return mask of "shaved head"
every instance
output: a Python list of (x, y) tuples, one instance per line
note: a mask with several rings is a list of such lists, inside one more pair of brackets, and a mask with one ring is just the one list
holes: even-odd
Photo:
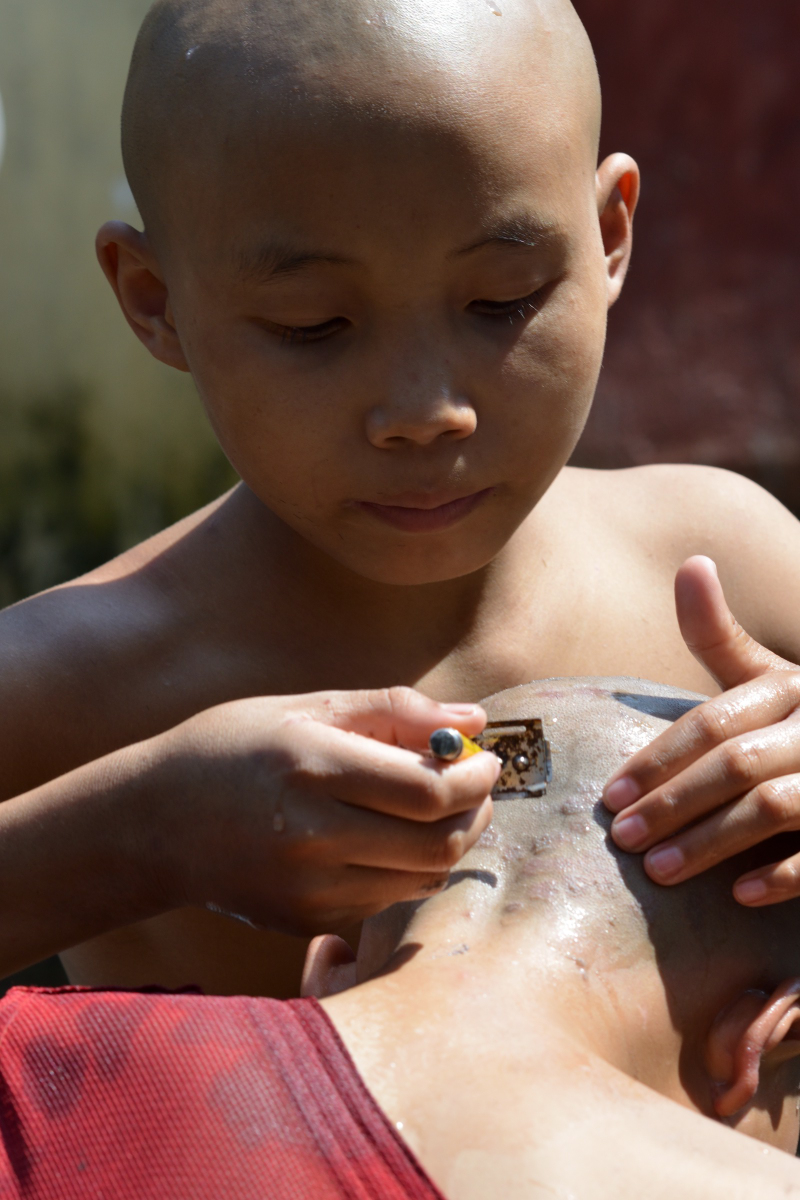
[[(493, 560), (543, 495), (576, 446), (597, 384), (608, 316), (627, 272), (638, 187), (637, 164), (620, 152), (598, 165), (600, 94), (593, 54), (582, 26), (568, 0), (366, 0), (157, 0), (143, 26), (134, 53), (123, 113), (123, 150), (128, 177), (145, 224), (143, 233), (111, 221), (97, 239), (102, 263), (132, 328), (158, 360), (191, 372), (220, 444), (244, 483), (286, 527), (351, 571), (385, 584), (430, 583), (469, 574)], [(382, 511), (409, 494), (454, 499), (478, 496), (473, 518), (424, 539), (383, 520)]]
[(181, 197), (170, 195), (188, 161), (212, 173), (224, 169), (225, 148), (241, 139), (252, 142), (255, 128), (290, 119), (311, 123), (388, 120), (456, 127), (479, 117), (493, 121), (501, 139), (508, 107), (527, 106), (541, 136), (550, 137), (559, 125), (585, 142), (587, 166), (594, 172), (599, 135), (600, 95), (595, 63), (585, 31), (568, 0), (448, 0), (430, 6), (393, 0), (258, 0), (157, 0), (146, 18), (135, 47), (123, 111), (123, 154), (129, 181), (148, 230), (158, 231), (170, 213), (180, 212)]
[[(553, 779), (544, 798), (496, 802), (492, 825), (459, 865), (459, 874), (494, 882), (484, 890), (502, 928), (544, 920), (550, 943), (592, 967), (599, 964), (611, 970), (652, 960), (670, 981), (674, 1017), (679, 1027), (691, 1021), (699, 1004), (714, 1015), (735, 986), (771, 985), (800, 973), (796, 931), (800, 901), (767, 908), (744, 908), (733, 899), (733, 882), (745, 871), (782, 857), (772, 841), (676, 887), (661, 887), (646, 877), (640, 856), (620, 852), (607, 835), (613, 817), (600, 801), (605, 782), (626, 760), (704, 698), (666, 686), (633, 679), (548, 679), (500, 693), (483, 702), (491, 721), (542, 717), (552, 753)], [(399, 905), (365, 923), (364, 949), (368, 955), (373, 937), (378, 962), (398, 943), (415, 906)]]

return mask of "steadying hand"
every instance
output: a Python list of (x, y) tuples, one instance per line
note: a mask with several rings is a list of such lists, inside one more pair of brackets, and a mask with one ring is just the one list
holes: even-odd
[[(688, 560), (677, 573), (675, 589), (677, 612), (682, 635), (692, 653), (725, 690), (721, 695), (694, 708), (634, 757), (607, 783), (603, 798), (608, 809), (618, 814), (612, 826), (612, 836), (621, 849), (645, 853), (645, 869), (654, 882), (677, 884), (779, 833), (800, 830), (800, 668), (763, 647), (745, 632), (729, 611), (713, 561), (699, 555)], [(736, 900), (754, 907), (800, 897), (800, 854), (741, 876), (733, 887)]]

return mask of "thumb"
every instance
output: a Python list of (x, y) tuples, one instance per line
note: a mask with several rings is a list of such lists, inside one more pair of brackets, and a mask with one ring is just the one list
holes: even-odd
[(714, 561), (705, 556), (695, 556), (688, 559), (677, 572), (675, 586), (677, 616), (682, 636), (694, 656), (715, 679), (724, 691), (774, 670), (795, 669), (794, 665), (762, 646), (741, 627), (728, 607)]
[(455, 727), (468, 736), (475, 736), (483, 730), (486, 724), (486, 714), (478, 704), (444, 704), (433, 700), (412, 688), (399, 686), (390, 688), (367, 691), (328, 693), (315, 698), (323, 703), (324, 711), (321, 719), (340, 728), (390, 744), (416, 750), (425, 750), (432, 732), (444, 726)]

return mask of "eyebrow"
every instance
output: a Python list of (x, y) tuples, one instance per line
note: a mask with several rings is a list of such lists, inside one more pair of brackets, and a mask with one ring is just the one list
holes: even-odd
[[(348, 266), (358, 265), (358, 260), (322, 251), (302, 251), (278, 240), (270, 240), (251, 251), (241, 251), (237, 261), (238, 271), (244, 278), (274, 280), (296, 274), (308, 267), (321, 265)], [(539, 220), (528, 215), (521, 215), (488, 228), (480, 239), (450, 253), (448, 257), (463, 257), (489, 245), (497, 244), (530, 248), (548, 247), (563, 241), (563, 236), (552, 223)]]
[(564, 239), (563, 235), (552, 222), (543, 221), (526, 214), (506, 220), (486, 229), (484, 236), (478, 240), (452, 252), (451, 257), (458, 257), (470, 254), (488, 245), (496, 244), (532, 248), (547, 247), (560, 244)]
[(268, 241), (251, 252), (243, 251), (238, 257), (237, 264), (240, 274), (249, 279), (273, 279), (293, 275), (310, 266), (323, 265), (354, 265), (356, 260), (342, 256), (321, 252), (298, 250), (278, 241)]

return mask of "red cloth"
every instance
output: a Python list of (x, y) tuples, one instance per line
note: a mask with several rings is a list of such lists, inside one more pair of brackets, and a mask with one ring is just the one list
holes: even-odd
[(177, 994), (65, 989), (14, 989), (0, 1004), (0, 1199), (7, 1200), (300, 1200), (444, 1200), (365, 1088), (354, 1065), (323, 1009), (313, 1000), (284, 1001)]

